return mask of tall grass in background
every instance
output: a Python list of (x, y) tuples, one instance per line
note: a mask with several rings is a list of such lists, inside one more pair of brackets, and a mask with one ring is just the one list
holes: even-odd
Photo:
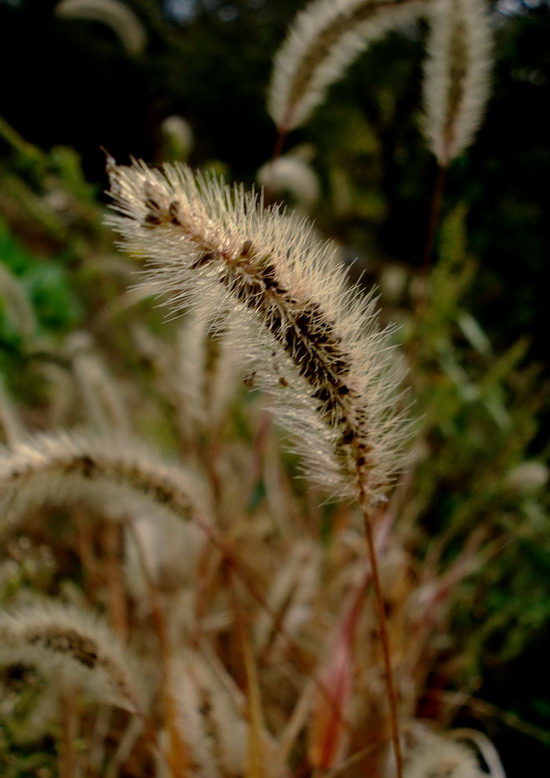
[[(153, 170), (140, 161), (124, 167), (107, 158), (113, 208), (108, 218), (131, 261), (113, 251), (103, 214), (69, 149), (42, 154), (5, 125), (1, 132), (21, 159), (38, 171), (33, 191), (12, 177), (2, 190), (10, 215), (59, 238), (71, 224), (76, 267), (33, 285), (34, 261), (6, 230), (0, 244), (8, 261), (0, 277), (7, 377), (0, 389), (0, 510), (8, 554), (0, 569), (4, 608), (0, 616), (5, 728), (0, 753), (10, 775), (171, 777), (347, 776), (476, 778), (505, 775), (496, 750), (482, 731), (452, 725), (459, 709), (484, 710), (475, 693), (483, 646), (492, 633), (489, 618), (456, 630), (460, 601), (483, 615), (480, 599), (501, 573), (501, 558), (515, 538), (544, 536), (539, 491), (548, 475), (542, 462), (526, 460), (538, 404), (533, 371), (520, 368), (524, 343), (497, 358), (485, 334), (461, 303), (476, 272), (468, 251), (463, 207), (442, 216), (444, 176), (436, 181), (422, 277), (413, 282), (403, 329), (379, 323), (383, 313), (372, 292), (350, 284), (336, 247), (326, 242), (303, 216), (276, 205), (279, 181), (299, 202), (316, 178), (301, 152), (283, 154), (289, 131), (305, 121), (354, 57), (382, 33), (423, 17), (431, 30), (424, 79), (424, 124), (427, 141), (443, 172), (473, 142), (489, 93), (491, 19), (480, 1), (368, 2), (315, 0), (301, 12), (275, 60), (268, 105), (279, 132), (273, 159), (262, 168), (266, 197), (177, 163)], [(430, 509), (441, 489), (449, 495), (446, 520), (432, 527)], [(503, 714), (504, 721), (544, 740), (548, 733)], [(166, 322), (151, 297), (160, 296), (178, 314)], [(82, 4), (64, 2), (64, 13), (81, 13)], [(125, 13), (113, 2), (114, 19)]]

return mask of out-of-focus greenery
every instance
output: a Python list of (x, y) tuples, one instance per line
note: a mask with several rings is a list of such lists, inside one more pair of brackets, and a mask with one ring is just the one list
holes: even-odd
[[(63, 255), (49, 258), (37, 257), (22, 247), (8, 229), (6, 223), (0, 223), (0, 254), (5, 265), (21, 283), (36, 314), (38, 326), (36, 334), (40, 334), (40, 328), (45, 332), (65, 332), (78, 324), (81, 312), (76, 298), (71, 292), (67, 271), (63, 266)], [(17, 330), (10, 321), (7, 312), (3, 309), (0, 331), (3, 344), (7, 348), (11, 338), (17, 339), (18, 334)]]
[[(347, 255), (361, 257), (357, 265), (386, 289), (391, 274), (402, 282), (400, 292), (383, 296), (388, 315), (403, 322), (400, 338), (411, 369), (411, 387), (420, 421), (414, 477), (401, 521), (411, 527), (411, 540), (433, 564), (454, 559), (473, 532), (480, 531), (486, 551), (482, 567), (461, 586), (454, 619), (454, 643), (433, 684), (435, 689), (469, 683), (477, 697), (543, 730), (550, 730), (548, 696), (540, 681), (546, 673), (549, 627), (550, 537), (544, 493), (528, 479), (528, 466), (547, 460), (548, 390), (541, 363), (547, 353), (544, 248), (550, 238), (543, 208), (550, 171), (548, 100), (550, 11), (547, 3), (517, 5), (517, 13), (500, 16), (497, 32), (495, 86), (485, 123), (472, 150), (450, 170), (436, 263), (426, 279), (419, 272), (435, 170), (419, 132), (420, 73), (425, 30), (420, 27), (377, 43), (330, 92), (330, 98), (288, 144), (310, 143), (324, 192), (315, 214), (324, 233), (340, 240)], [(102, 145), (123, 162), (130, 153), (156, 162), (164, 157), (160, 123), (170, 113), (187, 117), (195, 134), (192, 164), (224, 166), (230, 176), (252, 182), (257, 168), (270, 157), (275, 134), (264, 105), (272, 57), (295, 10), (294, 2), (196, 2), (191, 19), (179, 25), (157, 2), (129, 1), (146, 29), (149, 44), (141, 57), (128, 56), (112, 33), (101, 25), (61, 19), (54, 15), (55, 2), (0, 2), (0, 66), (10, 77), (3, 82), (0, 133), (0, 261), (25, 295), (33, 322), (25, 333), (0, 287), (0, 370), (34, 426), (41, 427), (40, 404), (47, 389), (39, 366), (53, 358), (66, 370), (61, 344), (73, 329), (90, 329), (125, 379), (148, 382), (147, 370), (130, 351), (123, 312), (106, 333), (101, 327), (101, 314), (127, 285), (127, 272), (106, 274), (105, 264), (114, 261), (110, 234), (102, 225)], [(544, 733), (516, 734), (509, 721), (479, 714), (502, 755), (509, 778), (523, 775), (526, 751), (532, 761), (549, 759)], [(13, 776), (31, 775), (35, 758), (20, 747)], [(162, 440), (167, 436), (160, 422), (148, 419), (144, 424)], [(9, 732), (0, 736), (0, 760), (12, 747)], [(40, 766), (50, 760), (46, 743)], [(149, 322), (159, 323), (148, 307)]]
[[(419, 468), (413, 492), (419, 503), (411, 509), (425, 532), (428, 559), (457, 554), (472, 533), (479, 532), (487, 542), (482, 569), (463, 586), (456, 610), (455, 632), (463, 649), (450, 659), (449, 673), (465, 672), (479, 697), (490, 700), (543, 729), (547, 727), (545, 692), (539, 685), (543, 665), (521, 667), (523, 653), (544, 659), (550, 620), (548, 592), (550, 553), (546, 483), (536, 478), (548, 456), (548, 445), (541, 451), (535, 443), (541, 430), (541, 411), (547, 407), (548, 387), (539, 367), (526, 364), (527, 338), (520, 338), (506, 350), (498, 354), (480, 325), (464, 305), (481, 269), (467, 250), (466, 209), (460, 206), (450, 213), (441, 229), (440, 258), (429, 278), (430, 305), (420, 307), (409, 331), (405, 335), (405, 345), (415, 365), (412, 381), (419, 408), (424, 413), (424, 460)], [(509, 775), (521, 774), (520, 760), (515, 767), (518, 748), (528, 748), (535, 758), (546, 759), (543, 743), (550, 741), (538, 732), (539, 743), (518, 742), (507, 733), (503, 740), (496, 739)], [(506, 692), (508, 671), (513, 692)], [(536, 451), (538, 460), (529, 459)]]

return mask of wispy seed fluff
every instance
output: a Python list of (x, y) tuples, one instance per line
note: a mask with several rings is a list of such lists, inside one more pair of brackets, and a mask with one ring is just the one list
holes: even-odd
[(345, 69), (368, 44), (388, 31), (417, 17), (426, 8), (427, 0), (314, 0), (295, 19), (284, 42), (275, 59), (268, 99), (268, 109), (280, 131), (285, 132), (295, 128), (306, 121), (313, 110), (323, 99), (326, 89), (340, 77)]
[(428, 58), (426, 62), (423, 85), (425, 117), (424, 130), (431, 149), (441, 166), (445, 167), (457, 156), (469, 146), (482, 121), (485, 107), (489, 97), (490, 83), (492, 36), (489, 15), (485, 0), (439, 0), (432, 7), (430, 18), (431, 29), (428, 44)]
[(108, 220), (123, 237), (123, 245), (130, 253), (147, 257), (149, 274), (161, 290), (169, 292), (176, 307), (198, 302), (215, 316), (231, 310), (238, 322), (236, 344), (252, 371), (256, 385), (271, 392), (277, 414), (296, 439), (313, 476), (328, 486), (375, 501), (384, 495), (401, 464), (403, 442), (407, 434), (406, 423), (398, 410), (400, 374), (390, 342), (391, 330), (379, 330), (374, 299), (348, 287), (345, 274), (335, 260), (333, 248), (314, 239), (311, 226), (304, 220), (283, 214), (276, 207), (264, 209), (261, 198), (238, 187), (231, 188), (212, 177), (195, 176), (188, 167), (166, 165), (162, 171), (148, 169), (142, 162), (126, 168), (109, 164), (113, 196), (118, 214)]

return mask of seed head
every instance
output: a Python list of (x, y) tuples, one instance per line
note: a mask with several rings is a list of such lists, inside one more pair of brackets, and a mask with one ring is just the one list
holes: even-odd
[(375, 501), (385, 493), (402, 462), (402, 447), (408, 428), (398, 407), (400, 373), (390, 341), (392, 330), (377, 327), (375, 300), (358, 289), (349, 289), (344, 270), (337, 264), (332, 247), (315, 239), (310, 223), (274, 208), (263, 208), (262, 198), (239, 187), (230, 188), (214, 177), (195, 176), (188, 167), (167, 165), (161, 170), (149, 170), (142, 162), (128, 167), (109, 166), (116, 213), (109, 221), (123, 237), (123, 247), (132, 254), (147, 257), (147, 273), (159, 290), (169, 293), (176, 309), (197, 303), (217, 319), (229, 310), (234, 318), (235, 347), (254, 372), (255, 384), (271, 393), (275, 411), (297, 441), (311, 473), (321, 482), (357, 494), (357, 487)]

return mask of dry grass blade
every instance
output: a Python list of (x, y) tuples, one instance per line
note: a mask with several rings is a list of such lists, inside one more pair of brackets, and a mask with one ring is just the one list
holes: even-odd
[(358, 622), (364, 603), (366, 587), (366, 580), (353, 595), (351, 603), (347, 604), (336, 631), (330, 655), (319, 675), (330, 697), (329, 701), (317, 693), (315, 697), (313, 712), (309, 729), (309, 762), (315, 769), (325, 771), (334, 767), (342, 757), (349, 729), (344, 725), (347, 709), (353, 688), (353, 654)]

